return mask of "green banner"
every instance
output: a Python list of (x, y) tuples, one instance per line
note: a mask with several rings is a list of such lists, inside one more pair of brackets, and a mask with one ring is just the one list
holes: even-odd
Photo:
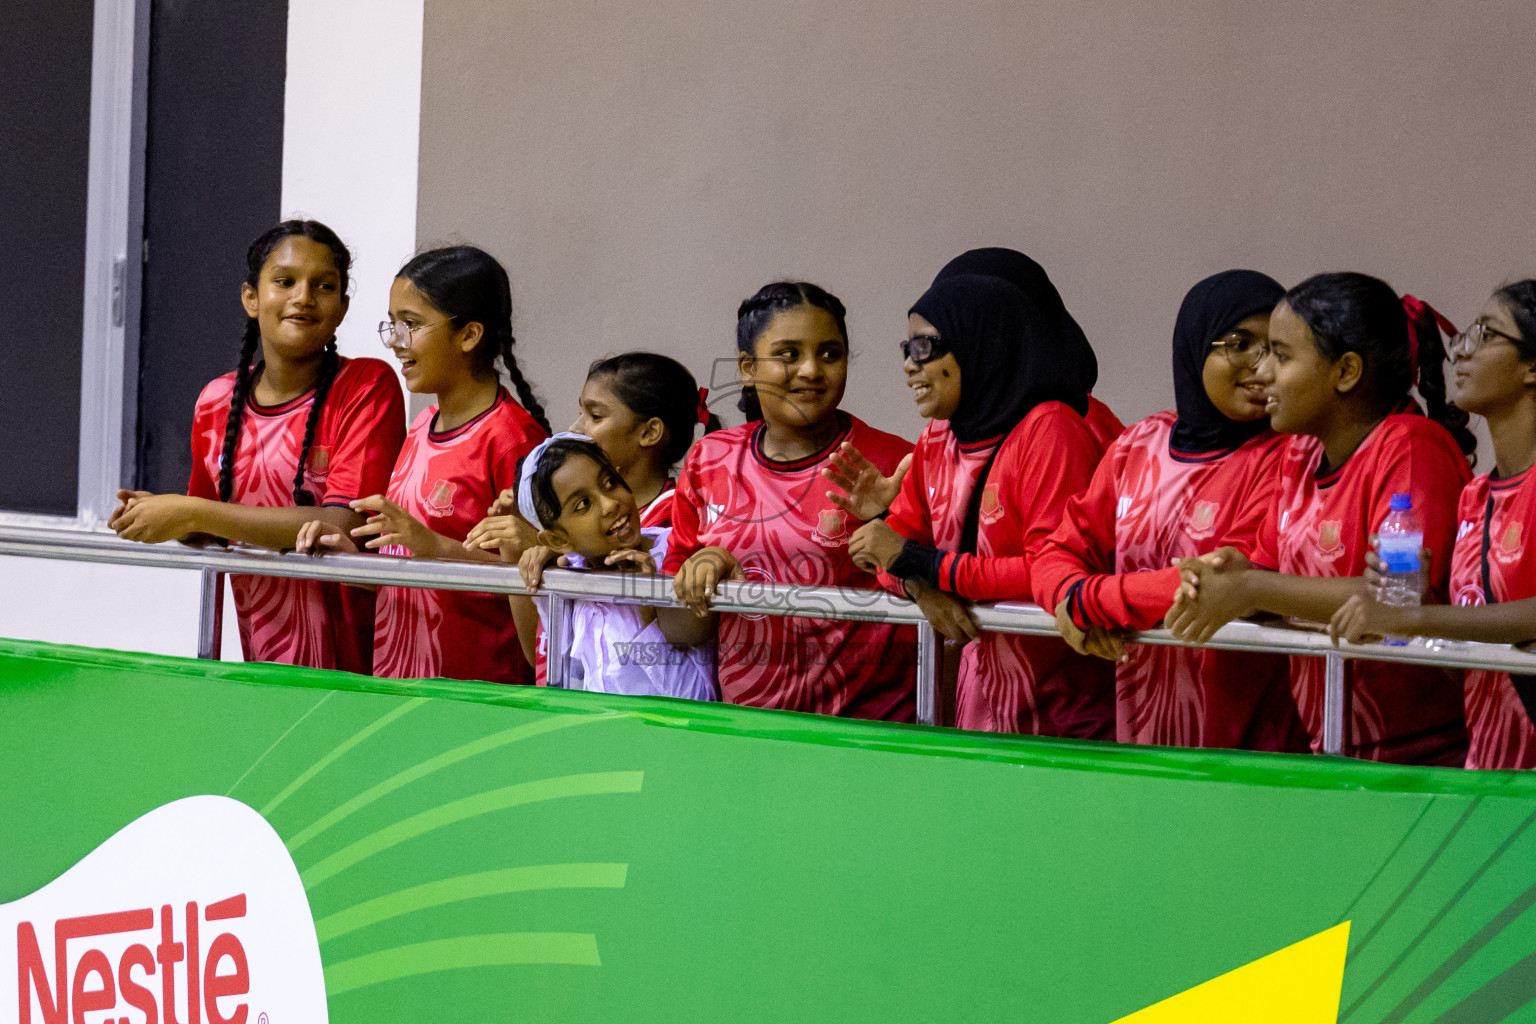
[(401, 683), (267, 665), (225, 665), (0, 640), (0, 999), (0, 1021), (131, 1020), (182, 1024), (417, 1021), (1036, 1021), (1069, 1022), (1248, 1020), (1394, 1022), (1536, 1021), (1536, 776), (1386, 766), (1319, 758), (1167, 750), (992, 736), (662, 700), (448, 682)]

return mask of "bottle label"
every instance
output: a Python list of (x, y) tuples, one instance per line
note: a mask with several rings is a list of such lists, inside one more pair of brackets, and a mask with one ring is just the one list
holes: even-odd
[(1417, 572), (1420, 568), (1419, 552), (1422, 545), (1422, 534), (1412, 534), (1381, 540), (1378, 546), (1378, 553), (1382, 561), (1386, 572), (1395, 574)]

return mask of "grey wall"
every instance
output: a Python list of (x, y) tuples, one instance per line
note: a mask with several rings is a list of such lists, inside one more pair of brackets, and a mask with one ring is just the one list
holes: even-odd
[(553, 3), (426, 0), (418, 240), (475, 240), (504, 259), (513, 279), (526, 370), (565, 423), (589, 360), (605, 352), (645, 346), (679, 356), (699, 373), (732, 351), (735, 304), (775, 276), (808, 277), (847, 301), (855, 357), (846, 407), (878, 425), (914, 436), (920, 423), (904, 393), (895, 348), (907, 308), (946, 259), (972, 245), (1015, 245), (1044, 262), (1101, 354), (1100, 394), (1128, 421), (1171, 404), (1167, 346), (1179, 299), (1197, 278), (1232, 265), (1257, 266), (1289, 284), (1314, 271), (1351, 268), (1375, 273), (1467, 320), (1499, 280), (1536, 271), (1536, 73), (1536, 6), (1525, 0), (1480, 3), (1168, 2), (926, 0), (752, 3), (731, 0)]

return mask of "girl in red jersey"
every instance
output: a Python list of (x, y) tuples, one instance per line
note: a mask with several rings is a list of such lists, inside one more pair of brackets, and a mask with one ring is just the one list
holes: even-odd
[[(351, 503), (372, 516), (348, 536), (317, 523), (308, 527), (299, 547), (355, 552), (357, 538), (366, 548), (401, 557), (496, 560), (496, 553), (464, 548), (463, 540), (502, 489), (516, 486), (516, 463), (549, 433), (543, 411), (517, 364), (511, 327), (511, 292), (506, 272), (492, 256), (470, 245), (422, 252), (404, 265), (391, 286), (389, 320), (380, 324), (380, 337), (399, 359), (408, 389), (438, 398), (413, 423), (384, 493), (369, 495)], [(514, 683), (532, 682), (506, 599), (500, 595), (387, 587), (380, 588), (375, 633), (374, 674), (394, 678), (444, 677)], [(497, 358), (522, 399), (521, 405), (502, 387), (496, 366)]]
[(930, 420), (887, 519), (870, 521), (855, 533), (848, 547), (856, 562), (869, 571), (886, 570), (916, 601), (941, 633), (969, 644), (962, 655), (956, 691), (956, 724), (965, 729), (1098, 739), (1113, 739), (1113, 668), (1073, 652), (1060, 639), (979, 633), (965, 602), (1030, 598), (1030, 566), (1047, 536), (1057, 527), (1067, 499), (1085, 488), (1104, 450), (1082, 417), (1088, 405), (1081, 359), (1053, 343), (1054, 329), (1021, 291), (1000, 278), (963, 274), (941, 278), (911, 307), (905, 370), (920, 411)]
[(708, 607), (717, 582), (727, 579), (869, 589), (874, 581), (857, 570), (848, 554), (849, 514), (825, 499), (819, 473), (829, 454), (846, 441), (859, 447), (882, 474), (889, 474), (911, 449), (903, 439), (872, 428), (838, 408), (847, 383), (848, 351), (844, 306), (837, 298), (808, 283), (780, 282), (766, 286), (738, 308), (738, 368), (743, 383), (742, 406), (750, 422), (705, 436), (689, 452), (678, 480), (670, 542), (663, 570), (675, 574), (676, 595), (698, 613), (698, 632), (670, 639), (700, 642), (718, 636), (718, 678), (723, 699), (740, 704), (885, 720), (914, 720), (915, 632), (909, 627), (779, 616), (713, 615)]
[[(1360, 642), (1370, 637), (1415, 635), (1491, 643), (1525, 643), (1536, 639), (1536, 544), (1531, 543), (1527, 524), (1536, 524), (1536, 316), (1536, 280), (1523, 280), (1497, 290), (1474, 323), (1453, 343), (1454, 401), (1461, 410), (1486, 418), (1494, 449), (1495, 469), (1476, 478), (1462, 491), (1459, 510), (1460, 525), (1451, 561), (1450, 593), (1456, 606), (1387, 607), (1362, 594), (1351, 598), (1330, 623), (1334, 638)], [(1483, 670), (1468, 671), (1463, 695), (1470, 742), (1465, 766), (1483, 769), (1536, 769), (1536, 677)]]
[[(1456, 526), (1454, 499), (1470, 478), (1466, 454), (1475, 447), (1464, 413), (1446, 405), (1442, 364), (1445, 356), (1435, 319), (1415, 300), (1400, 300), (1388, 284), (1362, 274), (1316, 275), (1289, 291), (1270, 319), (1270, 354), (1259, 364), (1273, 429), (1293, 435), (1280, 467), (1279, 499), (1259, 527), (1251, 561), (1235, 548), (1180, 562), (1186, 580), (1165, 621), (1178, 638), (1202, 643), (1233, 618), (1265, 612), (1325, 623), (1361, 586), (1369, 537), (1386, 515), (1393, 493), (1409, 494), (1433, 557), (1427, 568), (1431, 599), (1444, 599)], [(1348, 709), (1343, 752), (1352, 756), (1397, 763), (1462, 765), (1467, 743), (1459, 678), (1436, 669), (1353, 661), (1347, 668)], [(1292, 690), (1315, 749), (1319, 749), (1323, 727), (1324, 664), (1322, 658), (1292, 658)], [(1415, 381), (1431, 415), (1422, 416), (1408, 393)]]
[(1173, 334), (1173, 367), (1177, 412), (1158, 413), (1129, 428), (1109, 449), (1086, 492), (1069, 500), (1063, 521), (1039, 555), (1031, 574), (1036, 601), (1056, 613), (1059, 631), (1076, 650), (1116, 659), (1116, 737), (1124, 743), (1303, 751), (1307, 742), (1290, 691), (1288, 664), (1281, 656), (1138, 644), (1128, 649), (1114, 631), (1152, 629), (1172, 604), (1180, 579), (1171, 559), (1206, 554), (1225, 544), (1251, 555), (1256, 528), (1276, 499), (1277, 471), (1286, 440), (1270, 430), (1256, 367), (1268, 348), (1268, 318), (1285, 290), (1267, 274), (1233, 269), (1200, 281), (1184, 298)]
[[(192, 434), (192, 470), (186, 495), (123, 491), (109, 524), (124, 538), (148, 542), (205, 537), (278, 549), (292, 548), (304, 523), (318, 518), (336, 530), (348, 530), (364, 522), (348, 503), (383, 486), (404, 434), (403, 399), (394, 375), (382, 360), (339, 358), (334, 335), (347, 311), (350, 252), (330, 229), (316, 221), (287, 220), (265, 233), (250, 246), (241, 297), (248, 319), (236, 369), (206, 386), (197, 401)], [(374, 594), (336, 584), (238, 575), (231, 578), (245, 659), (365, 672), (371, 671)]]

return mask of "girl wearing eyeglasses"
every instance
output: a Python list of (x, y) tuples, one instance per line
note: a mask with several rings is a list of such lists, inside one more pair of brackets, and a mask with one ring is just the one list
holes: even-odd
[[(1056, 324), (1017, 287), (1000, 277), (961, 273), (941, 276), (910, 310), (903, 367), (918, 410), (929, 420), (887, 519), (868, 522), (848, 542), (854, 561), (912, 597), (939, 632), (963, 647), (956, 688), (956, 725), (974, 730), (1099, 739), (1114, 738), (1112, 666), (1074, 653), (1060, 639), (981, 633), (968, 603), (979, 600), (1029, 600), (1032, 563), (1046, 537), (1057, 527), (1067, 499), (1085, 489), (1104, 450), (1083, 416), (1088, 411), (1086, 346), (1064, 345)], [(844, 499), (855, 503), (864, 496), (856, 486)]]
[[(516, 486), (518, 461), (550, 433), (543, 410), (517, 365), (511, 326), (512, 305), (507, 273), (492, 256), (470, 245), (423, 252), (403, 265), (391, 287), (389, 320), (380, 323), (380, 337), (399, 361), (409, 391), (435, 395), (437, 401), (415, 418), (384, 493), (372, 493), (350, 503), (370, 518), (347, 533), (320, 522), (310, 524), (299, 538), (299, 550), (352, 552), (360, 546), (394, 556), (498, 561), (497, 552), (466, 548), (462, 542), (503, 490)], [(441, 677), (515, 683), (533, 681), (504, 596), (384, 586), (379, 591), (374, 637), (374, 674), (394, 678)], [(500, 383), (498, 361), (523, 402), (519, 405)]]
[(1124, 644), (1122, 631), (1154, 628), (1172, 604), (1180, 579), (1172, 559), (1206, 554), (1228, 544), (1251, 555), (1257, 526), (1276, 499), (1277, 472), (1286, 440), (1270, 430), (1258, 365), (1269, 349), (1269, 315), (1285, 292), (1271, 277), (1251, 270), (1228, 270), (1197, 283), (1184, 298), (1173, 332), (1173, 368), (1176, 411), (1158, 413), (1128, 428), (1109, 449), (1086, 492), (1069, 500), (1062, 523), (1043, 548), (1031, 575), (1036, 601), (1056, 613), (1058, 629), (1075, 650), (1116, 661), (1116, 739), (1125, 743), (1303, 752), (1307, 742), (1290, 691), (1288, 665), (1283, 657), (1191, 648)]
[[(1232, 546), (1198, 559), (1181, 559), (1183, 582), (1166, 622), (1178, 638), (1203, 643), (1231, 619), (1267, 612), (1323, 624), (1352, 596), (1362, 591), (1369, 539), (1387, 514), (1394, 494), (1409, 494), (1429, 552), (1426, 601), (1445, 600), (1451, 550), (1457, 534), (1456, 497), (1471, 477), (1466, 456), (1476, 448), (1463, 412), (1447, 405), (1440, 329), (1449, 325), (1417, 299), (1399, 297), (1387, 283), (1360, 273), (1316, 275), (1289, 290), (1270, 318), (1270, 353), (1258, 366), (1273, 429), (1292, 436), (1279, 467), (1279, 496), (1258, 528), (1251, 558)], [(1345, 667), (1349, 710), (1345, 723), (1344, 754), (1394, 763), (1461, 766), (1467, 747), (1460, 679), (1439, 669), (1354, 660)], [(1315, 750), (1320, 749), (1324, 722), (1324, 661), (1317, 657), (1295, 657), (1291, 663), (1292, 693)], [(1409, 393), (1415, 385), (1429, 412), (1424, 415)]]
[[(316, 518), (343, 532), (364, 522), (348, 503), (385, 485), (404, 433), (403, 398), (393, 373), (381, 359), (344, 359), (337, 354), (335, 334), (348, 309), (350, 251), (328, 227), (316, 221), (289, 220), (267, 231), (249, 246), (241, 299), (248, 320), (236, 369), (205, 386), (196, 404), (192, 434), (192, 468), (186, 495), (122, 491), (109, 524), (124, 538), (142, 541), (212, 539), (279, 549), (293, 548), (303, 525)], [(374, 594), (333, 583), (237, 575), (230, 577), (245, 659), (368, 673), (372, 659)]]
[[(1536, 313), (1536, 280), (1526, 279), (1496, 290), (1474, 323), (1452, 344), (1453, 400), (1462, 411), (1485, 417), (1496, 461), (1493, 470), (1474, 479), (1461, 493), (1457, 537), (1451, 559), (1450, 594), (1455, 606), (1390, 607), (1377, 603), (1372, 594), (1353, 596), (1334, 617), (1330, 627), (1334, 638), (1357, 643), (1383, 636), (1421, 636), (1490, 643), (1525, 643), (1536, 639), (1536, 543), (1529, 532), (1536, 527)], [(1536, 677), (1477, 669), (1466, 674), (1464, 698), (1469, 744), (1465, 767), (1485, 769), (1536, 769)], [(1380, 563), (1373, 558), (1370, 580)]]

